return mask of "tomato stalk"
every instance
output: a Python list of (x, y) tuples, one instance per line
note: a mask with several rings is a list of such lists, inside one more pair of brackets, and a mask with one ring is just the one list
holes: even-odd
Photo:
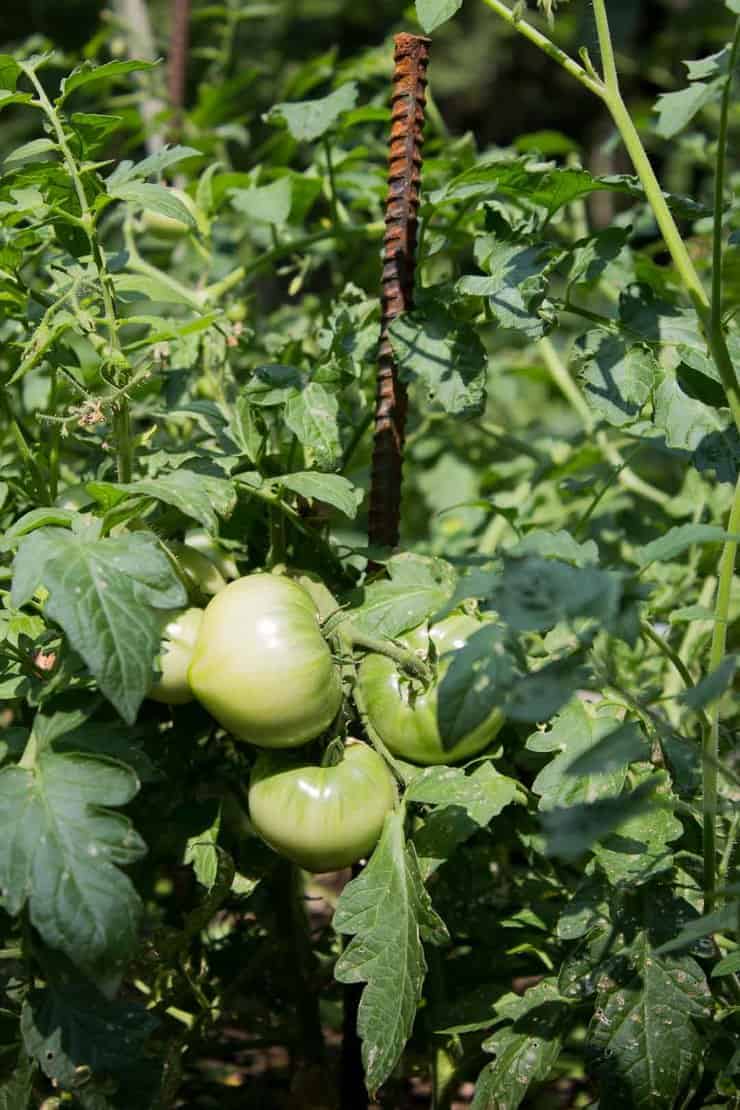
[(399, 646), (389, 639), (380, 639), (368, 636), (354, 629), (348, 621), (341, 625), (342, 635), (351, 642), (352, 646), (362, 651), (386, 656), (392, 660), (412, 677), (420, 680), (427, 685), (433, 681), (433, 675), (431, 669), (423, 659), (415, 653)]
[[(703, 835), (705, 910), (712, 910), (716, 896), (716, 828), (718, 793), (720, 702), (719, 698), (710, 709), (710, 728), (705, 731), (703, 749)], [(727, 639), (727, 630), (738, 543), (734, 540), (726, 540), (720, 559), (715, 607), (715, 615), (709, 661), (709, 672), (714, 672), (721, 664), (725, 656)], [(740, 481), (739, 477), (727, 527), (729, 533), (736, 536), (740, 531)]]
[[(108, 360), (112, 367), (116, 386), (125, 387), (129, 379), (128, 364), (121, 348), (115, 305), (115, 293), (105, 254), (97, 237), (96, 218), (89, 204), (80, 171), (67, 139), (59, 114), (51, 103), (32, 64), (19, 62), (20, 67), (33, 86), (37, 96), (36, 103), (47, 117), (74, 188), (80, 208), (80, 224), (87, 238), (100, 289), (109, 350)], [(128, 397), (124, 389), (120, 390), (113, 409), (113, 428), (117, 451), (117, 470), (119, 482), (130, 482), (133, 466), (133, 446), (131, 434)]]

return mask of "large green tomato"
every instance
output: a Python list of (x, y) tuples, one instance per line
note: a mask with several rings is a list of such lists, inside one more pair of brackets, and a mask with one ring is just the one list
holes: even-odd
[(193, 700), (193, 694), (189, 685), (187, 675), (195, 643), (203, 618), (203, 610), (198, 608), (190, 608), (180, 612), (177, 616), (167, 618), (164, 629), (160, 658), (161, 677), (152, 685), (148, 697), (167, 704), (176, 705), (184, 704)]
[(391, 659), (378, 654), (368, 654), (360, 665), (358, 679), (359, 691), (371, 724), (392, 753), (405, 760), (424, 765), (446, 764), (462, 760), (482, 751), (495, 737), (503, 724), (504, 716), (497, 708), (478, 726), (448, 750), (443, 747), (437, 723), (437, 702), (439, 685), (449, 666), (451, 653), (463, 647), (466, 641), (482, 625), (475, 618), (461, 613), (447, 618), (432, 627), (420, 626), (398, 639), (408, 649), (427, 657), (432, 640), (438, 659), (436, 678), (426, 690), (421, 690), (417, 682), (408, 678)]
[(225, 587), (207, 606), (189, 670), (189, 682), (196, 697), (222, 726), (239, 738), (263, 747), (283, 748), (298, 747), (319, 735), (331, 724), (341, 706), (342, 692), (340, 677), (321, 631), (315, 602), (302, 587), (284, 576), (262, 573), (241, 578)]
[(343, 760), (339, 764), (324, 767), (306, 762), (296, 753), (261, 753), (252, 771), (248, 794), (250, 817), (255, 830), (273, 849), (308, 871), (325, 872), (348, 866), (371, 853), (379, 838), (386, 815), (397, 803), (396, 783), (383, 760), (370, 746), (354, 741), (346, 747)]

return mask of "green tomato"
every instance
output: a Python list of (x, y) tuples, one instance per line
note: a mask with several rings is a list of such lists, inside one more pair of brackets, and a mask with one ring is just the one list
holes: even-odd
[(232, 580), (239, 577), (239, 571), (233, 558), (226, 549), (222, 547), (216, 539), (208, 534), (204, 529), (192, 529), (185, 534), (185, 546), (206, 557), (217, 569), (224, 580)]
[(316, 606), (307, 591), (287, 577), (263, 573), (240, 578), (226, 586), (207, 606), (189, 672), (189, 681), (195, 695), (218, 722), (237, 737), (262, 747), (279, 748), (298, 747), (319, 735), (333, 722), (342, 702), (341, 681), (329, 648), (321, 633)]
[(379, 838), (386, 816), (398, 802), (395, 782), (383, 759), (369, 746), (352, 740), (346, 747), (343, 760), (336, 765), (324, 767), (309, 763), (293, 753), (261, 753), (251, 773), (248, 796), (250, 816), (254, 829), (270, 847), (308, 871), (327, 872), (348, 866), (371, 853)]
[(170, 543), (169, 547), (177, 562), (179, 569), (184, 577), (186, 587), (193, 598), (198, 600), (214, 596), (226, 587), (226, 581), (218, 568), (206, 555), (187, 544), (175, 543)]
[(399, 642), (410, 650), (426, 657), (432, 640), (438, 659), (436, 677), (426, 690), (421, 690), (416, 682), (408, 678), (391, 659), (378, 654), (367, 655), (360, 665), (358, 678), (359, 692), (371, 725), (393, 754), (405, 760), (424, 765), (453, 763), (469, 757), (484, 749), (495, 738), (505, 719), (497, 708), (479, 725), (451, 748), (445, 750), (440, 737), (437, 720), (437, 702), (439, 685), (450, 664), (451, 653), (462, 648), (469, 637), (482, 626), (480, 622), (470, 616), (459, 614), (447, 618), (432, 627), (421, 626), (399, 638)]
[(189, 608), (181, 612), (176, 616), (166, 618), (160, 655), (161, 677), (152, 685), (148, 696), (154, 700), (173, 705), (184, 704), (194, 699), (188, 681), (187, 674), (196, 640), (204, 614), (201, 608)]

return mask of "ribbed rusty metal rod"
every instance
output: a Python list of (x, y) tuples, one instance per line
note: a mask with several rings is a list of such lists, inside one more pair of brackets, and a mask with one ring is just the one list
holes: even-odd
[(407, 402), (405, 385), (400, 381), (389, 337), (389, 328), (393, 320), (412, 307), (421, 173), (425, 99), (430, 39), (402, 32), (395, 37), (392, 111), (381, 296), (382, 307), (368, 529), (369, 542), (374, 545), (395, 547), (399, 539), (402, 464)]

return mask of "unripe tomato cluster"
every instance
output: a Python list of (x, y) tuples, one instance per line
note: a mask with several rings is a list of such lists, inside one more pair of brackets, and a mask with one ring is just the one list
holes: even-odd
[[(236, 566), (209, 538), (200, 535), (172, 548), (178, 569), (195, 598), (210, 598), (205, 609), (189, 608), (164, 625), (159, 678), (150, 690), (151, 698), (179, 706), (195, 697), (221, 726), (237, 738), (262, 749), (253, 767), (248, 794), (250, 816), (254, 829), (271, 847), (307, 870), (325, 871), (347, 866), (373, 851), (386, 817), (397, 801), (396, 783), (384, 759), (371, 747), (354, 739), (347, 742), (341, 763), (317, 766), (300, 749), (329, 729), (339, 713), (343, 697), (341, 677), (319, 623), (337, 605), (324, 584), (313, 576), (261, 573), (235, 578)], [(467, 758), (489, 745), (504, 721), (498, 710), (451, 748), (445, 748), (437, 726), (437, 693), (452, 655), (480, 625), (474, 617), (456, 614), (429, 628), (424, 626), (407, 633), (400, 642), (409, 652), (429, 656), (431, 646), (438, 661), (435, 679), (422, 689), (392, 660), (381, 654), (367, 654), (359, 669), (357, 695), (372, 728), (395, 756), (424, 765), (447, 763)]]

